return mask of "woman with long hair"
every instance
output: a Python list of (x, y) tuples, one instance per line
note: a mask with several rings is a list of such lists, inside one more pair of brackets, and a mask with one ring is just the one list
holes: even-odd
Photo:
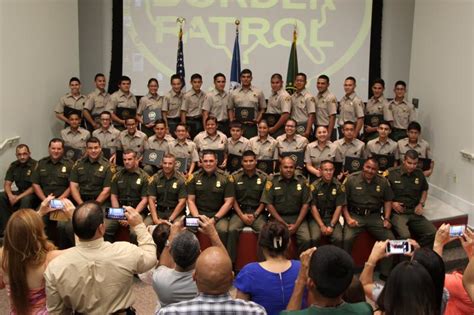
[[(13, 213), (8, 222), (5, 230), (4, 241), (4, 245), (0, 252), (0, 287), (5, 286), (11, 302), (11, 314), (25, 315), (30, 314), (47, 314), (45, 285), (43, 274), (48, 264), (51, 260), (59, 255), (61, 251), (56, 250), (55, 246), (48, 240), (44, 230), (44, 225), (41, 217), (52, 210), (47, 206), (52, 196), (44, 200), (41, 207), (38, 212), (31, 209), (21, 209)], [(68, 200), (68, 205), (73, 205)]]
[(285, 257), (285, 253), (289, 244), (290, 236), (288, 228), (279, 222), (275, 221), (270, 221), (261, 230), (258, 243), (263, 253), (265, 260), (261, 262), (248, 263), (239, 273), (234, 282), (234, 286), (237, 290), (237, 298), (253, 301), (263, 306), (269, 315), (281, 313), (280, 311), (285, 310), (291, 297), (301, 264), (299, 260), (290, 260)]
[(380, 311), (386, 315), (403, 315), (407, 314), (420, 315), (433, 315), (440, 314), (440, 310), (437, 304), (434, 282), (432, 278), (424, 266), (416, 261), (405, 261), (396, 266), (392, 271), (377, 301)]

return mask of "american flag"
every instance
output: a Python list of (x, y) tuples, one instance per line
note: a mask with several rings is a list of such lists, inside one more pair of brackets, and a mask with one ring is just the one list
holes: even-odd
[(179, 36), (178, 48), (177, 53), (177, 57), (176, 72), (181, 78), (183, 87), (184, 89), (185, 83), (185, 74), (184, 61), (183, 46), (183, 42), (182, 38), (183, 34), (182, 27), (180, 27)]

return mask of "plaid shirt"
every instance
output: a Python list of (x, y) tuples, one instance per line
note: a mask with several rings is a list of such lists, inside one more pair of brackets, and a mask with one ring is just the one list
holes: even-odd
[(230, 315), (262, 315), (267, 314), (264, 308), (256, 303), (239, 299), (232, 299), (229, 293), (221, 295), (208, 295), (200, 293), (197, 297), (191, 300), (181, 302), (169, 305), (159, 310), (158, 315), (167, 315), (171, 314), (182, 315), (190, 314), (215, 315), (221, 314)]

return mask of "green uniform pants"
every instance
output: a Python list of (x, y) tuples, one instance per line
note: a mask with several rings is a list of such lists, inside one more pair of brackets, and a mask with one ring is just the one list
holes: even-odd
[[(295, 234), (296, 238), (298, 253), (299, 254), (306, 250), (310, 248), (312, 243), (310, 231), (309, 226), (307, 220), (303, 220), (303, 221), (297, 230)], [(281, 215), (282, 219), (288, 224), (293, 224), (296, 222), (297, 216), (298, 215)]]
[(391, 219), (395, 233), (396, 233), (399, 239), (403, 239), (414, 238), (422, 247), (426, 246), (432, 248), (436, 231), (436, 229), (434, 225), (422, 215), (418, 215), (413, 213), (407, 214), (402, 214), (394, 213)]
[(33, 194), (28, 195), (19, 200), (14, 206), (11, 206), (7, 195), (5, 192), (0, 192), (0, 235), (3, 234), (4, 230), (9, 219), (13, 212), (19, 209), (29, 208), (33, 210), (37, 206), (39, 201), (35, 195)]
[[(366, 230), (378, 241), (383, 241), (389, 239), (395, 239), (395, 238), (391, 230), (384, 228), (380, 213), (376, 212), (365, 216), (358, 215), (354, 213), (351, 213), (352, 218), (358, 222), (358, 226), (354, 227), (351, 227), (346, 224), (344, 228), (344, 239), (343, 246), (346, 251), (350, 254), (352, 254), (352, 248), (355, 238), (361, 233)], [(380, 273), (385, 276), (388, 276), (393, 264), (391, 257), (383, 259), (380, 263)]]
[[(231, 217), (229, 222), (227, 242), (226, 247), (230, 257), (233, 263), (235, 263), (237, 252), (237, 246), (241, 230), (246, 226), (242, 221), (238, 215), (235, 212)], [(253, 223), (250, 227), (257, 233), (259, 233), (265, 223), (265, 219), (261, 214)]]
[[(312, 219), (308, 219), (310, 232), (311, 234), (312, 244), (319, 247), (322, 234), (320, 227), (315, 220), (311, 218)], [(343, 230), (341, 225), (338, 221), (331, 235), (327, 236), (332, 244), (341, 248), (342, 248), (343, 244)], [(332, 217), (328, 217), (323, 219), (323, 223), (327, 226), (330, 224)]]

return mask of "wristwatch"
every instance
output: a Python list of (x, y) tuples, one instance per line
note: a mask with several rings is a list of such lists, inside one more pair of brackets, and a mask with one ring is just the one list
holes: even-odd
[(213, 218), (216, 224), (220, 219), (219, 217), (215, 215)]
[(255, 212), (252, 214), (255, 219), (258, 218), (259, 214), (256, 212)]
[(331, 227), (333, 230), (335, 228), (335, 224), (331, 223), (330, 222), (329, 227)]

